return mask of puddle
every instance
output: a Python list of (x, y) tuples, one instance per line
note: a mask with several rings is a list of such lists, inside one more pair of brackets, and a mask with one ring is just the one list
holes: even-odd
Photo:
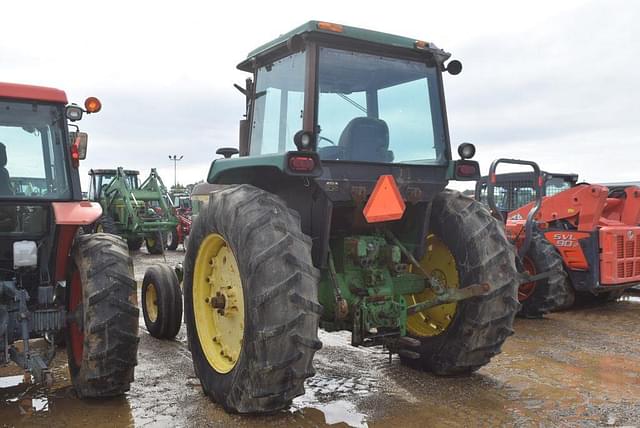
[[(343, 381), (336, 379), (328, 379), (320, 377), (317, 380), (315, 377), (307, 382), (305, 395), (294, 400), (290, 411), (295, 414), (299, 412), (319, 423), (323, 422), (328, 425), (341, 424), (351, 427), (359, 428), (368, 427), (366, 415), (358, 410), (356, 404), (352, 401), (348, 401), (344, 399), (325, 401), (327, 398), (336, 394), (353, 397), (353, 394), (366, 395), (374, 392), (363, 389), (359, 389), (355, 387), (355, 383), (349, 380)], [(317, 415), (313, 410), (320, 412)], [(365, 387), (361, 383), (360, 388)], [(323, 417), (324, 421), (319, 417)]]
[(1, 377), (0, 380), (0, 389), (15, 387), (19, 386), (23, 381), (24, 377), (21, 375), (17, 375), (13, 376), (9, 376)]
[(640, 303), (640, 296), (633, 296), (625, 295), (625, 296), (621, 298), (621, 300), (636, 303)]

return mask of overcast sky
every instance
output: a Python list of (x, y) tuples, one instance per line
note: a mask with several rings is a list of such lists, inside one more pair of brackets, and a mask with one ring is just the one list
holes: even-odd
[(432, 1), (380, 3), (369, 1), (273, 2), (213, 2), (175, 1), (31, 2), (3, 2), (0, 45), (0, 81), (56, 86), (67, 91), (70, 101), (81, 102), (92, 94), (103, 101), (103, 111), (80, 122), (81, 129), (90, 132), (88, 158), (83, 164), (83, 185), (87, 184), (86, 169), (122, 166), (147, 172), (150, 167), (157, 167), (167, 185), (173, 184), (173, 166), (168, 154), (185, 155), (178, 165), (178, 182), (187, 183), (204, 179), (218, 147), (237, 146), (237, 123), (243, 114), (244, 98), (231, 84), (243, 82), (247, 75), (234, 69), (250, 50), (309, 20), (318, 19), (383, 31), (433, 42), (463, 62), (463, 73), (446, 77), (446, 94), (452, 145), (466, 140), (475, 143), (483, 173), (496, 156), (535, 159), (544, 170), (579, 173), (582, 180), (597, 182), (640, 180), (640, 2), (620, 1), (453, 2)]

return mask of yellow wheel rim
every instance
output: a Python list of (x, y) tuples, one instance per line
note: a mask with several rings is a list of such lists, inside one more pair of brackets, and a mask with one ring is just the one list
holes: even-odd
[[(429, 235), (426, 240), (426, 252), (420, 263), (429, 275), (439, 279), (442, 284), (448, 288), (459, 288), (459, 277), (456, 265), (455, 259), (446, 245), (436, 235)], [(444, 332), (450, 325), (456, 313), (457, 303), (451, 303), (433, 307), (412, 315), (407, 319), (407, 327), (410, 334), (423, 337), (436, 336)], [(427, 288), (422, 293), (405, 296), (409, 306), (432, 298), (436, 295), (431, 289)]]
[(154, 284), (150, 282), (147, 286), (145, 294), (145, 306), (147, 314), (148, 319), (153, 323), (155, 323), (157, 319), (158, 315), (157, 296), (157, 292)]
[(156, 242), (154, 238), (147, 238), (146, 243), (147, 247), (154, 247)]
[(228, 244), (223, 237), (217, 234), (210, 234), (202, 242), (199, 248), (196, 259), (193, 280), (193, 303), (196, 328), (201, 347), (210, 365), (219, 373), (227, 373), (234, 368), (240, 356), (243, 341), (244, 323), (244, 304), (242, 284), (236, 259)]

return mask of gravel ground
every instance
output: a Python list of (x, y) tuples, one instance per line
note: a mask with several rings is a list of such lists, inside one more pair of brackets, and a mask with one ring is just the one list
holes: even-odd
[[(135, 382), (125, 398), (102, 401), (82, 401), (77, 399), (69, 385), (65, 351), (61, 351), (54, 363), (55, 388), (49, 392), (17, 385), (22, 377), (14, 366), (0, 370), (3, 402), (0, 406), (0, 425), (5, 426), (242, 426), (385, 426), (630, 426), (640, 426), (640, 297), (626, 295), (622, 300), (610, 304), (553, 314), (542, 320), (517, 320), (514, 335), (506, 342), (502, 353), (471, 377), (440, 378), (402, 366), (396, 356), (391, 360), (380, 350), (349, 347), (349, 333), (319, 333), (324, 346), (315, 356), (317, 375), (307, 381), (307, 394), (296, 399), (290, 409), (270, 416), (253, 417), (229, 415), (205, 397), (194, 374), (184, 326), (175, 341), (159, 341), (149, 336), (141, 319), (141, 338)], [(165, 261), (162, 256), (150, 256), (143, 250), (135, 255), (136, 277), (141, 281), (146, 267), (153, 263)], [(166, 254), (166, 262), (172, 265), (182, 260), (184, 252), (178, 251)]]

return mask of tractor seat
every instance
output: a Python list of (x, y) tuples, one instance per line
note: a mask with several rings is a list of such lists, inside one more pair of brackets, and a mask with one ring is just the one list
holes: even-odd
[(351, 120), (344, 129), (340, 137), (338, 145), (342, 154), (341, 159), (346, 160), (376, 162), (392, 162), (394, 158), (392, 151), (388, 150), (389, 144), (389, 130), (386, 122), (380, 119), (365, 117), (358, 117)]
[(7, 161), (6, 146), (2, 143), (0, 143), (0, 195), (5, 196), (9, 196), (14, 194), (11, 184), (9, 174), (6, 168)]

